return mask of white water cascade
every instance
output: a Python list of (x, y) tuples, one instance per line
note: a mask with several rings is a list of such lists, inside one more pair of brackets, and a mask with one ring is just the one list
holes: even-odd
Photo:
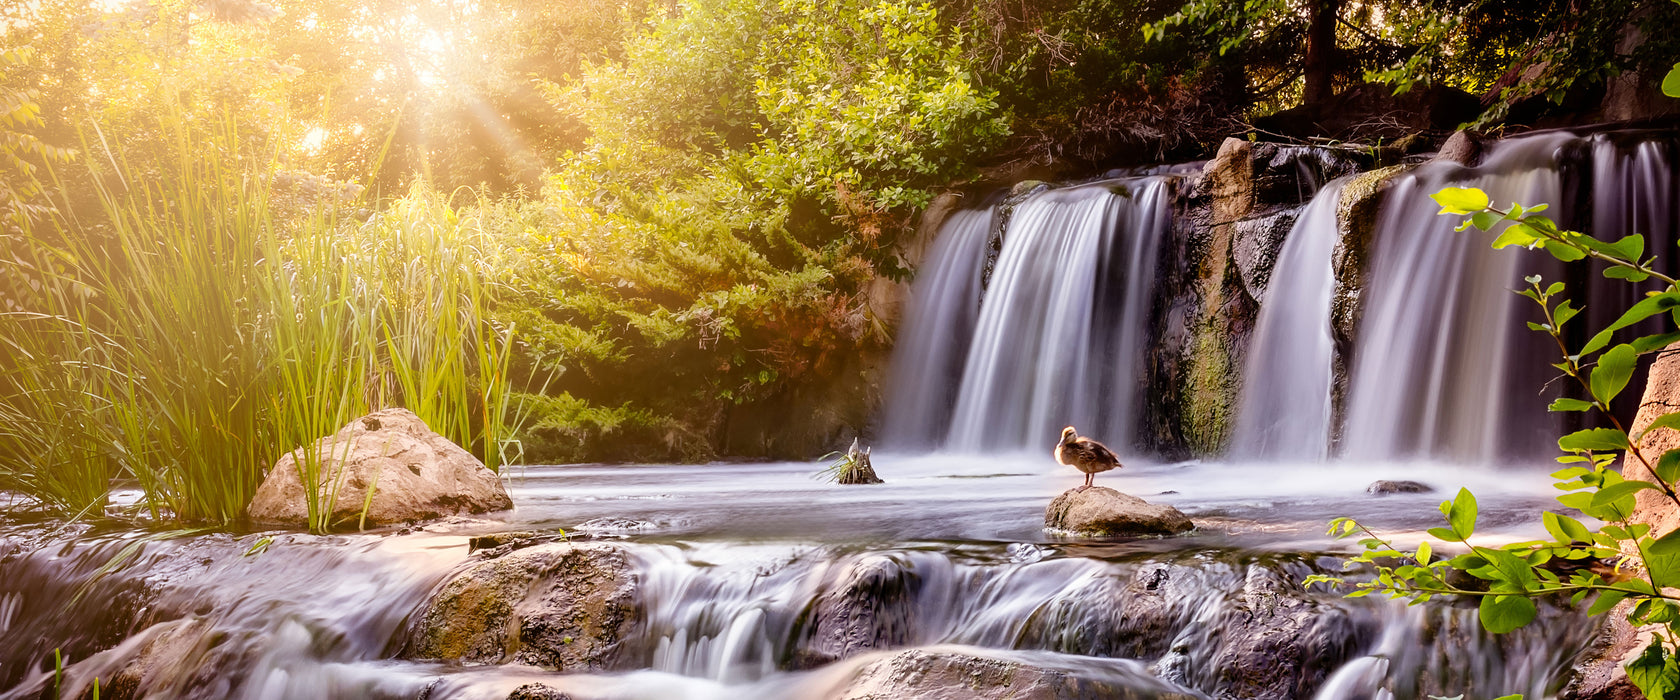
[[(1039, 193), (1017, 205), (984, 295), (956, 384), (941, 369), (955, 366), (927, 347), (967, 341), (942, 329), (963, 327), (974, 302), (974, 274), (949, 275), (941, 262), (917, 290), (906, 338), (899, 354), (900, 380), (887, 415), (894, 445), (940, 445), (960, 451), (1049, 447), (1065, 424), (1118, 445), (1129, 445), (1134, 431), (1139, 363), (1157, 260), (1157, 244), (1170, 223), (1170, 180), (1158, 176), (1113, 180)], [(937, 409), (920, 419), (905, 417), (911, 407), (936, 405), (954, 395), (949, 428), (943, 431)], [(972, 224), (965, 220), (949, 225), (947, 237), (959, 238), (952, 248), (972, 246)]]
[(1328, 457), (1333, 417), (1332, 395), (1334, 344), (1329, 323), (1334, 280), (1332, 257), (1338, 238), (1337, 215), (1342, 183), (1335, 181), (1319, 192), (1297, 219), (1280, 252), (1257, 323), (1248, 360), (1231, 450), (1246, 459), (1319, 461)]
[(963, 210), (953, 213), (927, 255), (928, 264), (920, 271), (912, 293), (917, 302), (908, 306), (903, 333), (895, 353), (890, 386), (921, 385), (925, 390), (905, 394), (886, 407), (885, 434), (890, 443), (915, 448), (932, 448), (948, 429), (965, 358), (979, 312), (984, 266), (996, 206), (977, 210)]

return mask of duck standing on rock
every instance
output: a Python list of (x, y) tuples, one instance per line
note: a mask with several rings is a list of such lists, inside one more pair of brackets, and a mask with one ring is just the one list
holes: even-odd
[(1061, 438), (1054, 451), (1058, 463), (1075, 467), (1086, 474), (1085, 483), (1075, 491), (1081, 492), (1092, 487), (1095, 473), (1108, 471), (1122, 466), (1115, 453), (1099, 442), (1078, 436), (1074, 427), (1068, 426), (1062, 432)]

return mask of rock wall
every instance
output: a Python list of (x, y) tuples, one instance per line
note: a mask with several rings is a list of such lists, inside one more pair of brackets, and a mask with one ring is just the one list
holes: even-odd
[[(1229, 438), (1250, 339), (1281, 247), (1301, 210), (1322, 185), (1336, 178), (1360, 172), (1373, 164), (1374, 155), (1363, 151), (1306, 147), (1228, 139), (1200, 173), (1179, 183), (1171, 241), (1164, 245), (1157, 277), (1163, 287), (1152, 313), (1149, 378), (1144, 418), (1146, 440), (1170, 458), (1219, 453)], [(1357, 316), (1357, 286), (1362, 283), (1369, 230), (1343, 234), (1349, 242), (1339, 246), (1339, 271), (1347, 275), (1349, 290), (1341, 290), (1348, 319)], [(1372, 185), (1357, 213), (1374, 217), (1377, 186)], [(1360, 221), (1351, 211), (1347, 221)]]

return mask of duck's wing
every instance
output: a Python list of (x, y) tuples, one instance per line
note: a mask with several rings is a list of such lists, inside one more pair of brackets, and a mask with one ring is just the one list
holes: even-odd
[(1117, 455), (1101, 443), (1087, 439), (1082, 439), (1078, 442), (1090, 460), (1101, 463), (1119, 464)]

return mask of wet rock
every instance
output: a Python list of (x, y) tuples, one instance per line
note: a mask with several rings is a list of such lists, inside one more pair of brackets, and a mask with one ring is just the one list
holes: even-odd
[[(1358, 629), (1344, 611), (1309, 600), (1291, 578), (1266, 565), (1250, 564), (1241, 591), (1229, 597), (1214, 614), (1197, 617), (1204, 623), (1185, 626), (1167, 654), (1157, 661), (1154, 669), (1164, 679), (1194, 686), (1219, 700), (1286, 700), (1311, 696), (1330, 674), (1358, 652), (1360, 639), (1369, 633)], [(1196, 669), (1212, 669), (1211, 673), (1192, 671)]]
[(572, 700), (572, 695), (562, 692), (541, 683), (528, 683), (517, 688), (509, 694), (507, 700)]
[(1036, 666), (1013, 659), (975, 655), (961, 650), (936, 649), (906, 650), (864, 667), (838, 696), (839, 700), (900, 700), (904, 698), (923, 700), (1128, 700), (1150, 698), (1186, 700), (1192, 697), (1139, 673), (1133, 678), (1086, 677), (1074, 671)]
[[(190, 676), (206, 627), (200, 619), (189, 618), (156, 625), (137, 639), (138, 647), (123, 665), (100, 681), (100, 697), (106, 700), (126, 700), (151, 696), (159, 693), (172, 684), (186, 679)], [(92, 697), (90, 687), (87, 697)]]
[(521, 549), (464, 566), (441, 585), (411, 623), (403, 658), (445, 660), (472, 663), (520, 663), (567, 672), (612, 669), (619, 648), (634, 624), (634, 576), (625, 552), (612, 545), (551, 543)]
[(790, 664), (797, 669), (813, 668), (870, 651), (907, 645), (913, 637), (915, 600), (922, 587), (922, 580), (899, 559), (889, 555), (875, 555), (852, 560), (846, 567), (837, 585), (818, 596), (802, 614), (797, 624), (802, 631), (795, 636), (803, 639)]
[(1194, 526), (1189, 518), (1172, 506), (1151, 504), (1143, 500), (1109, 488), (1097, 486), (1081, 491), (1075, 489), (1065, 492), (1052, 501), (1045, 513), (1045, 527), (1085, 536), (1116, 536), (1174, 534), (1191, 530)]
[(538, 536), (538, 533), (529, 531), (514, 531), (471, 537), (469, 541), (469, 553), (500, 547), (512, 543), (528, 541)]
[[(337, 492), (330, 521), (335, 527), (371, 526), (509, 509), (513, 504), (497, 475), (471, 454), (430, 429), (415, 414), (405, 409), (385, 409), (351, 422), (336, 434), (319, 440), (323, 474), (339, 474), (335, 484), (329, 480), (320, 486), (322, 495)], [(308, 527), (308, 507), (294, 452), (283, 456), (260, 485), (248, 511), (252, 521), (262, 524), (296, 527)]]
[(1461, 130), (1453, 133), (1437, 152), (1434, 160), (1439, 161), (1452, 162), (1467, 166), (1474, 166), (1480, 161), (1482, 146), (1479, 140), (1472, 134), (1466, 131)]
[(1376, 495), (1382, 495), (1402, 493), (1430, 493), (1435, 490), (1426, 484), (1417, 481), (1401, 480), (1378, 480), (1369, 485), (1366, 489), (1366, 493)]
[(1267, 216), (1238, 222), (1235, 226), (1235, 237), (1233, 253), (1234, 261), (1247, 291), (1252, 298), (1263, 304), (1265, 300), (1265, 293), (1282, 247), (1299, 214), (1299, 209), (1290, 209)]

